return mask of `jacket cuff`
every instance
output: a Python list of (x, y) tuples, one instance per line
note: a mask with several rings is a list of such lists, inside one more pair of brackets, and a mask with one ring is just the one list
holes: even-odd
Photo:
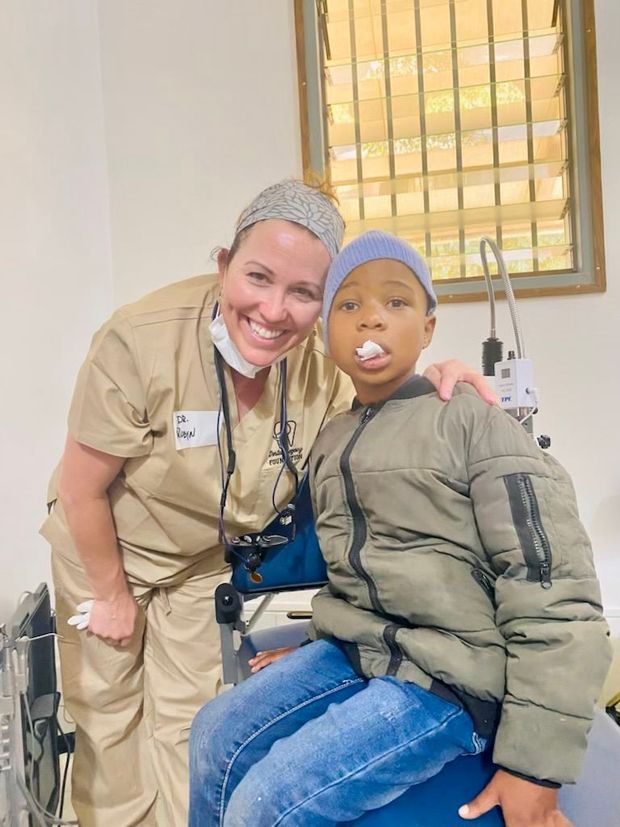
[(507, 697), (504, 701), (493, 750), (493, 761), (499, 766), (509, 768), (513, 774), (521, 773), (525, 778), (550, 780), (556, 783), (574, 783), (579, 776), (586, 750), (587, 736), (591, 720), (564, 714), (532, 704), (519, 703)]
[(508, 773), (523, 780), (528, 781), (537, 785), (549, 788), (558, 789), (562, 786), (560, 783), (545, 779), (539, 779), (522, 773), (503, 766), (498, 767)]

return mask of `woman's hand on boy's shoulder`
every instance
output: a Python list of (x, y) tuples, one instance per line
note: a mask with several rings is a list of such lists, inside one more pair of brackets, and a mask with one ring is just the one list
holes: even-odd
[(262, 652), (258, 652), (254, 658), (250, 658), (248, 662), (251, 668), (251, 672), (254, 673), (259, 671), (265, 667), (294, 651), (298, 647), (285, 647), (273, 650), (269, 650)]
[(558, 810), (557, 789), (544, 786), (515, 776), (503, 770), (499, 769), (488, 784), (476, 798), (459, 809), (460, 818), (473, 821), (499, 804), (507, 827), (572, 827), (571, 822)]
[(423, 375), (435, 386), (442, 400), (447, 401), (452, 397), (452, 393), (457, 382), (465, 382), (473, 386), (480, 397), (489, 404), (498, 405), (499, 401), (494, 391), (484, 376), (457, 359), (452, 359), (442, 362), (434, 363), (428, 366)]

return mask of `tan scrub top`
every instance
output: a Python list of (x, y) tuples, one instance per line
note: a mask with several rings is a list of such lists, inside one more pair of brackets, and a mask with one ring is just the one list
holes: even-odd
[[(95, 335), (87, 358), (80, 371), (69, 415), (69, 432), (76, 441), (111, 455), (129, 458), (108, 491), (126, 572), (137, 581), (162, 585), (173, 582), (210, 550), (222, 551), (218, 539), (218, 520), (222, 481), (216, 427), (219, 397), (209, 326), (220, 289), (217, 275), (196, 277), (165, 287), (118, 311)], [(229, 536), (262, 529), (273, 517), (272, 493), (283, 460), (274, 435), (280, 416), (278, 368), (272, 367), (263, 393), (256, 405), (239, 420), (228, 368), (226, 374), (236, 462), (227, 497), (225, 524)], [(298, 469), (303, 468), (320, 429), (330, 417), (349, 407), (354, 392), (350, 383), (325, 354), (319, 328), (288, 354), (288, 386), (287, 401), (291, 457)], [(56, 506), (41, 530), (44, 536), (61, 551), (70, 542), (62, 509)], [(279, 509), (289, 501), (294, 491), (293, 477), (284, 469), (276, 492)], [(226, 464), (226, 435), (221, 423), (220, 440)], [(52, 479), (49, 501), (56, 499), (55, 483)]]

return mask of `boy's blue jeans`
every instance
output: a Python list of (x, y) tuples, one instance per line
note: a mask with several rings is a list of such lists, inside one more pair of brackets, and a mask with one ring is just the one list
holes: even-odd
[(436, 774), (446, 763), (463, 754), (476, 754), (485, 744), (474, 732), (470, 716), (458, 707), (416, 686), (387, 677), (367, 680), (358, 677), (340, 646), (331, 641), (316, 641), (271, 664), (245, 682), (208, 703), (195, 717), (190, 738), (190, 827), (277, 827), (315, 827), (353, 820), (369, 810), (379, 808), (401, 795), (407, 788)]

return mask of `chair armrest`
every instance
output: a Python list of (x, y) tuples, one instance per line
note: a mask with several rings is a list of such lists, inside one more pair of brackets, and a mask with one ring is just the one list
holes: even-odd
[(233, 627), (243, 631), (239, 626), (241, 619), (243, 608), (243, 601), (239, 594), (232, 584), (228, 583), (223, 583), (216, 588), (215, 595), (215, 605), (216, 619), (219, 624), (232, 624)]

